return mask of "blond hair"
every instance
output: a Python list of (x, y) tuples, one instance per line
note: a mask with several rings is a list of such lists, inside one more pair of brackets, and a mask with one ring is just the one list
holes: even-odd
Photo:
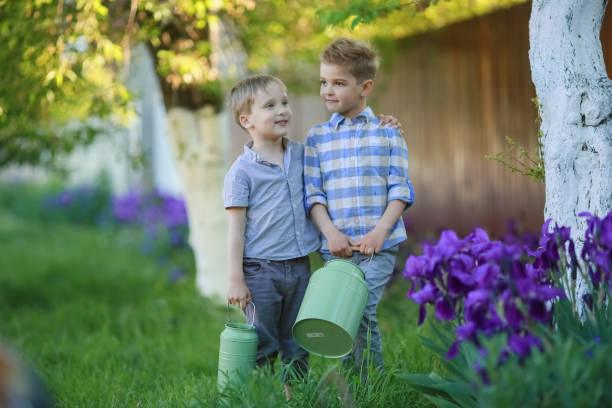
[(340, 37), (332, 42), (324, 51), (320, 57), (320, 61), (325, 63), (339, 65), (347, 68), (352, 75), (360, 82), (374, 78), (379, 66), (379, 61), (377, 53), (370, 44), (365, 41)]
[(251, 107), (254, 102), (256, 93), (261, 89), (266, 89), (269, 84), (276, 83), (286, 90), (286, 87), (282, 81), (274, 76), (260, 74), (248, 77), (240, 81), (231, 89), (228, 104), (231, 111), (237, 124), (242, 127), (240, 120), (240, 115), (245, 114), (249, 114), (251, 111)]

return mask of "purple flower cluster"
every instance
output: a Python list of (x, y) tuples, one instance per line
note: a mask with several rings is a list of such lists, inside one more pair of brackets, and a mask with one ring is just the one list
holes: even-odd
[(564, 296), (564, 291), (555, 286), (553, 272), (558, 273), (561, 260), (559, 253), (569, 241), (569, 228), (556, 227), (549, 233), (550, 220), (544, 224), (536, 249), (532, 249), (535, 245), (517, 240), (492, 241), (484, 230), (476, 229), (464, 239), (459, 239), (454, 231), (444, 230), (436, 245), (423, 244), (423, 255), (408, 257), (403, 275), (413, 284), (407, 296), (420, 305), (419, 326), (424, 321), (427, 303), (434, 306), (436, 317), (442, 320), (457, 320), (459, 324), (455, 329), (456, 341), (446, 354), (449, 359), (458, 353), (460, 342), (469, 341), (479, 346), (478, 335), (492, 336), (497, 333), (506, 333), (508, 337), (508, 348), (520, 356), (527, 356), (533, 346), (542, 347), (541, 341), (530, 332), (529, 327), (534, 322), (550, 324), (552, 317), (550, 301)]
[(140, 220), (143, 204), (143, 195), (138, 191), (134, 190), (123, 196), (112, 197), (112, 209), (114, 217), (121, 222), (131, 224), (138, 222)]
[(580, 216), (586, 217), (587, 227), (585, 234), (585, 242), (580, 256), (585, 260), (587, 267), (589, 276), (595, 288), (599, 287), (602, 283), (612, 286), (612, 279), (611, 275), (612, 263), (612, 212), (602, 219), (600, 219), (587, 212), (582, 212)]
[(185, 242), (179, 232), (181, 228), (186, 228), (188, 224), (187, 212), (184, 201), (173, 196), (156, 191), (149, 194), (144, 194), (136, 190), (128, 193), (122, 196), (117, 196), (112, 199), (112, 209), (114, 217), (119, 221), (130, 224), (135, 224), (139, 223), (145, 226), (150, 235), (155, 236), (158, 232), (159, 228), (163, 228), (168, 230), (170, 242), (176, 245), (181, 245)]
[(116, 220), (128, 224), (142, 226), (146, 233), (141, 245), (142, 250), (147, 253), (156, 255), (159, 262), (169, 267), (168, 279), (172, 282), (176, 282), (184, 277), (192, 259), (192, 254), (187, 242), (187, 237), (189, 232), (187, 210), (183, 200), (173, 196), (156, 191), (145, 193), (135, 190), (121, 196), (117, 196), (112, 199), (112, 213)]

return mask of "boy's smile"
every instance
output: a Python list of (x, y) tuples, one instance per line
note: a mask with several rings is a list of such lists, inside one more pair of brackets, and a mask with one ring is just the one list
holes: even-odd
[(370, 92), (373, 84), (372, 80), (367, 80), (361, 83), (352, 75), (346, 67), (339, 65), (322, 62), (320, 65), (320, 95), (325, 103), (328, 110), (333, 113), (338, 113), (350, 118), (354, 117), (364, 110), (366, 106), (366, 97)]
[(264, 89), (258, 90), (256, 94), (252, 105), (248, 114), (240, 115), (240, 121), (244, 128), (248, 130), (253, 139), (268, 140), (274, 140), (279, 139), (288, 134), (290, 121), (292, 114), (285, 88), (276, 83), (271, 83)]

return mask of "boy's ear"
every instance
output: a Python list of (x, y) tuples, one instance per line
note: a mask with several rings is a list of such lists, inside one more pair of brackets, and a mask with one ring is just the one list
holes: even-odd
[(372, 92), (374, 85), (374, 81), (371, 79), (366, 79), (362, 84), (362, 89), (361, 96), (363, 97), (367, 97)]
[(252, 126), (249, 119), (247, 115), (241, 114), (239, 117), (239, 121), (242, 127), (246, 129), (250, 128)]

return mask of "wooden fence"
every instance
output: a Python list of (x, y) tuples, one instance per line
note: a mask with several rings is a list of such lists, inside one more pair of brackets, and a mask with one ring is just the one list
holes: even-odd
[(530, 77), (528, 27), (530, 5), (526, 4), (401, 41), (397, 49), (401, 50), (387, 69), (381, 72), (375, 93), (377, 110), (397, 114), (404, 125), (409, 152), (411, 178), (416, 192), (416, 204), (405, 213), (416, 234), (430, 229), (451, 228), (464, 235), (480, 224), (495, 235), (504, 232), (506, 219), (516, 219), (525, 228), (536, 229), (543, 223), (544, 185), (512, 172), (496, 162), (485, 159), (485, 155), (493, 155), (509, 148), (504, 138), (510, 137), (535, 157), (537, 146), (537, 110), (531, 99), (536, 95)]

